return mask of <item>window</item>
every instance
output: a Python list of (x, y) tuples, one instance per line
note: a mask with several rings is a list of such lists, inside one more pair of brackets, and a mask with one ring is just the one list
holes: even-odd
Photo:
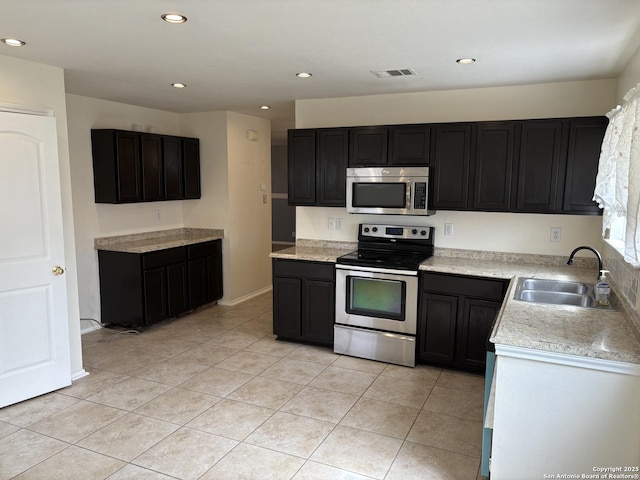
[(603, 236), (611, 245), (622, 253), (626, 262), (636, 267), (640, 267), (640, 83), (625, 95), (623, 104), (607, 114), (610, 120), (603, 142), (595, 188), (594, 198), (603, 210)]

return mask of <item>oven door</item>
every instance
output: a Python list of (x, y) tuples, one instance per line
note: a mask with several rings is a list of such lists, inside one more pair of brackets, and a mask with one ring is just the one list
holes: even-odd
[(336, 269), (336, 313), (335, 320), (336, 324), (359, 327), (395, 333), (415, 335), (417, 322), (418, 279), (416, 271), (394, 270), (381, 268), (359, 267), (337, 264)]

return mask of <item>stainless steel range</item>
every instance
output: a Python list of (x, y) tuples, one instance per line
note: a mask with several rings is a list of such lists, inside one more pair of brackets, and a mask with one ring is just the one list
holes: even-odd
[(415, 367), (418, 293), (418, 266), (433, 254), (434, 227), (370, 224), (360, 224), (357, 251), (338, 257), (336, 267), (336, 310), (334, 330), (334, 352), (343, 354), (407, 366)]

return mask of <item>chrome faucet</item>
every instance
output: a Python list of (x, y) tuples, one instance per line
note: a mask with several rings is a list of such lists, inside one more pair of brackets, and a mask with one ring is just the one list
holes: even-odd
[(602, 258), (600, 253), (595, 248), (588, 246), (579, 246), (572, 251), (567, 262), (567, 265), (572, 265), (573, 263), (574, 255), (579, 251), (584, 249), (592, 251), (597, 257), (598, 261), (598, 271), (597, 280), (601, 279), (600, 278), (600, 272), (602, 269)]

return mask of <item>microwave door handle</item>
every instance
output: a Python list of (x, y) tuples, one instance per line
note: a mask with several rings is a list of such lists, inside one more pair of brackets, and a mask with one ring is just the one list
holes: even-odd
[(407, 181), (406, 198), (405, 208), (407, 209), (411, 209), (412, 203), (412, 190), (413, 186), (411, 181)]

